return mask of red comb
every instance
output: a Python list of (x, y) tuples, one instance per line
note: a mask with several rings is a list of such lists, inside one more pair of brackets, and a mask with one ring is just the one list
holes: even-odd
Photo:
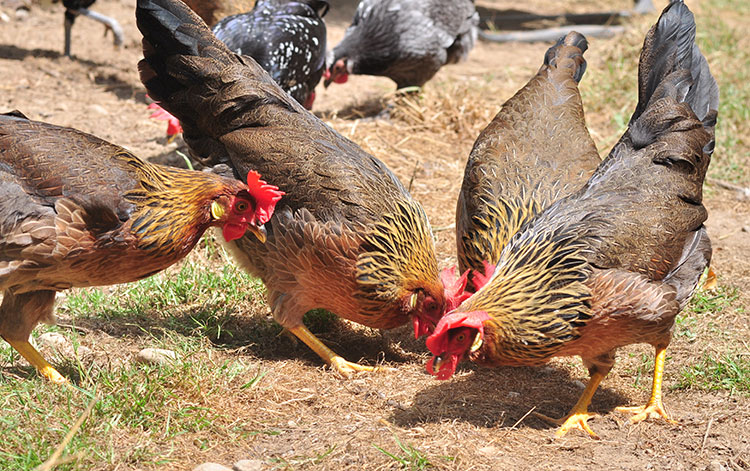
[(426, 345), (431, 352), (435, 355), (439, 355), (445, 352), (448, 338), (446, 333), (451, 329), (459, 327), (468, 327), (477, 329), (480, 333), (481, 339), (484, 336), (483, 323), (491, 318), (486, 311), (473, 311), (471, 312), (458, 312), (446, 315), (439, 321), (433, 333), (426, 339)]
[(493, 275), (495, 270), (496, 266), (487, 261), (484, 261), (484, 273), (474, 270), (472, 270), (472, 282), (474, 285), (476, 291), (478, 291), (489, 282)]
[(443, 269), (440, 273), (440, 279), (445, 289), (446, 305), (446, 312), (449, 312), (457, 308), (462, 302), (470, 297), (472, 293), (465, 290), (467, 283), (469, 270), (463, 273), (460, 277), (456, 277), (456, 266), (451, 266), (453, 267)]
[(183, 132), (182, 127), (178, 119), (170, 113), (164, 109), (157, 103), (152, 103), (146, 108), (156, 110), (149, 117), (157, 120), (168, 121), (167, 134), (170, 137)]
[(257, 224), (261, 225), (268, 221), (272, 217), (276, 204), (285, 193), (276, 186), (267, 183), (260, 179), (260, 174), (252, 170), (248, 172), (247, 179), (248, 191), (255, 199), (257, 204), (256, 206)]

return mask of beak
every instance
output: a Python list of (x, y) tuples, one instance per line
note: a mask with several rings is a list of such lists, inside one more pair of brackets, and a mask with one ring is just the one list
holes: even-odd
[(210, 211), (212, 216), (215, 220), (219, 220), (223, 217), (225, 213), (225, 209), (218, 202), (214, 201), (211, 204)]
[(411, 311), (412, 310), (416, 308), (418, 300), (418, 295), (417, 293), (413, 293), (410, 298), (409, 303)]
[(482, 336), (480, 332), (477, 332), (475, 336), (474, 340), (470, 349), (470, 352), (475, 352), (480, 349), (483, 343)]
[(438, 372), (439, 372), (444, 361), (444, 359), (442, 358), (442, 354), (434, 357), (433, 363), (432, 368), (433, 366), (433, 371)]
[(265, 243), (267, 239), (267, 232), (264, 226), (265, 225), (257, 226), (250, 224), (252, 225), (248, 225), (248, 230), (256, 236), (261, 243)]

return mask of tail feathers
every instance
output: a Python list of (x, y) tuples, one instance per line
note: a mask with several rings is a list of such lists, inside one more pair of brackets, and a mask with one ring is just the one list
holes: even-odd
[(549, 48), (545, 55), (543, 67), (552, 68), (569, 68), (573, 70), (573, 79), (579, 83), (586, 70), (586, 62), (582, 55), (588, 49), (588, 43), (586, 39), (582, 34), (575, 32), (570, 32), (565, 36), (560, 38), (555, 45)]
[(630, 123), (638, 119), (648, 106), (662, 98), (669, 97), (689, 105), (699, 120), (711, 122), (711, 110), (718, 110), (718, 86), (711, 74), (706, 60), (695, 43), (696, 27), (693, 14), (681, 0), (674, 0), (665, 9), (659, 19), (646, 36), (639, 63), (639, 101)]
[(138, 0), (136, 12), (137, 25), (143, 35), (144, 58), (138, 65), (141, 80), (154, 100), (180, 120), (184, 130), (183, 135), (194, 156), (207, 165), (223, 161), (227, 152), (219, 141), (220, 137), (239, 128), (263, 126), (271, 122), (278, 122), (279, 113), (294, 115), (303, 110), (251, 57), (235, 55), (214, 36), (203, 21), (180, 0)]

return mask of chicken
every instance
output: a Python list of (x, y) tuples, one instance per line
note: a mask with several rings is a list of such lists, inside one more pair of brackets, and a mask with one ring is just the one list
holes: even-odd
[(261, 241), (265, 238), (263, 225), (272, 216), (275, 205), (282, 195), (277, 188), (262, 181), (257, 173), (249, 172), (246, 185), (240, 181), (205, 172), (190, 171), (147, 163), (122, 148), (76, 130), (28, 120), (18, 112), (0, 115), (0, 289), (3, 293), (0, 309), (0, 335), (44, 376), (56, 383), (67, 382), (27, 341), (32, 330), (39, 321), (52, 322), (55, 292), (74, 287), (99, 286), (133, 281), (155, 274), (180, 260), (191, 251), (208, 226), (222, 227), (225, 240), (241, 238), (249, 228)]
[(65, 30), (64, 47), (64, 55), (70, 57), (71, 55), (71, 38), (72, 26), (77, 16), (83, 15), (88, 17), (103, 24), (107, 30), (112, 31), (115, 46), (122, 46), (124, 40), (124, 36), (122, 28), (116, 20), (93, 11), (89, 10), (96, 0), (62, 0), (63, 5), (66, 9), (65, 14), (64, 26)]
[(412, 86), (422, 86), (433, 77), (443, 65), (455, 63), (466, 57), (476, 41), (479, 17), (475, 9), (473, 0), (361, 0), (355, 13), (352, 23), (345, 32), (345, 36), (330, 53), (327, 62), (329, 68), (324, 84), (326, 88), (331, 82), (344, 83), (349, 74), (384, 76), (393, 80), (399, 89)]
[(326, 0), (258, 0), (252, 11), (227, 17), (223, 19), (212, 28), (213, 33), (233, 52), (250, 56), (286, 91), (307, 109), (311, 109), (315, 96), (314, 90), (321, 78), (325, 69), (326, 27), (322, 19), (329, 7)]
[(288, 193), (268, 225), (268, 239), (265, 245), (246, 237), (230, 243), (229, 250), (246, 270), (262, 279), (267, 289), (268, 302), (275, 319), (315, 351), (327, 363), (344, 376), (371, 368), (346, 361), (328, 348), (302, 324), (303, 314), (314, 308), (324, 308), (344, 318), (374, 328), (393, 328), (412, 320), (416, 336), (428, 333), (444, 312), (445, 292), (439, 277), (432, 232), (423, 209), (385, 165), (323, 123), (285, 93), (253, 59), (231, 53), (192, 12), (177, 0), (138, 0), (136, 13), (137, 25), (143, 34), (144, 58), (139, 64), (140, 76), (150, 95), (181, 120), (191, 155), (205, 164), (228, 163), (240, 175), (254, 168)]
[(530, 82), (505, 103), (493, 120), (479, 135), (467, 162), (456, 211), (456, 238), (460, 272), (471, 270), (483, 272), (485, 264), (497, 265), (502, 250), (518, 229), (553, 202), (583, 186), (601, 160), (585, 125), (583, 109), (577, 86), (585, 71), (586, 65), (583, 55), (588, 46), (585, 38), (577, 33), (570, 33), (547, 52), (542, 66)]
[(442, 380), (451, 377), (461, 357), (486, 365), (541, 365), (554, 356), (580, 355), (589, 371), (590, 379), (576, 406), (559, 423), (558, 437), (575, 428), (596, 436), (587, 423), (592, 396), (613, 365), (616, 348), (635, 343), (651, 343), (656, 353), (651, 397), (645, 406), (624, 409), (633, 413), (632, 422), (661, 417), (670, 421), (661, 398), (662, 373), (676, 314), (686, 305), (711, 257), (711, 244), (703, 224), (708, 214), (702, 203), (702, 186), (713, 150), (718, 104), (718, 87), (695, 41), (694, 16), (680, 0), (669, 4), (645, 39), (639, 66), (639, 100), (625, 133), (582, 188), (546, 208), (514, 234), (501, 252), (493, 276), (470, 298), (440, 320), (426, 344), (434, 356), (427, 369)]

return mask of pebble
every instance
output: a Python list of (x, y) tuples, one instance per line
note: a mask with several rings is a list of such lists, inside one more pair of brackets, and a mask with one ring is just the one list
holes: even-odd
[(579, 380), (575, 380), (574, 382), (573, 380), (573, 385), (580, 389), (585, 389), (586, 385), (585, 383)]
[(58, 332), (47, 332), (37, 337), (37, 342), (41, 345), (53, 348), (61, 352), (68, 350), (72, 350), (72, 344), (65, 336)]
[(510, 391), (507, 393), (507, 397), (510, 399), (514, 399), (520, 397), (520, 392)]
[(191, 471), (232, 471), (231, 469), (224, 466), (220, 464), (214, 463), (204, 463), (197, 466)]
[(742, 229), (743, 232), (750, 232), (750, 226), (746, 225), (747, 226), (743, 226)]
[(259, 460), (255, 460), (247, 459), (245, 460), (240, 460), (233, 464), (233, 471), (262, 471), (264, 468), (264, 463)]
[(706, 468), (707, 471), (726, 471), (726, 469), (718, 460), (714, 460), (710, 462), (710, 463)]
[(176, 352), (170, 350), (155, 348), (145, 348), (138, 353), (136, 357), (136, 362), (138, 363), (156, 365), (166, 365), (170, 364), (176, 360), (177, 356)]

